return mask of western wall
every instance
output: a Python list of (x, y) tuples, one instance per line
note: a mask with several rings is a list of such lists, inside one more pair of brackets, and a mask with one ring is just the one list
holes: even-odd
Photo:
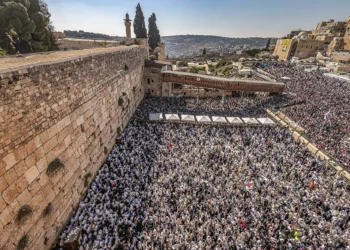
[(131, 46), (102, 49), (60, 52), (42, 55), (30, 55), (26, 57), (13, 57), (0, 59), (0, 212), (0, 249), (13, 249), (26, 242), (29, 249), (49, 249), (55, 241), (89, 186), (95, 175), (115, 143), (115, 138), (122, 132), (145, 94), (142, 86), (144, 61), (147, 56), (147, 50), (141, 46)]

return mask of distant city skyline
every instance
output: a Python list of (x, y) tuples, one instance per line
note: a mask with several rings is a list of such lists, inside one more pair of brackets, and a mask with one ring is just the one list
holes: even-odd
[(46, 0), (52, 16), (51, 20), (57, 31), (70, 30), (80, 30), (117, 36), (125, 36), (125, 29), (123, 20), (127, 11), (132, 19), (134, 18), (136, 5), (140, 2), (145, 18), (146, 27), (148, 28), (148, 18), (154, 12), (157, 17), (157, 24), (162, 36), (181, 35), (212, 35), (230, 37), (281, 37), (293, 30), (301, 29), (306, 30), (315, 29), (318, 22), (333, 19), (337, 21), (343, 21), (350, 16), (350, 0), (337, 0), (332, 3), (328, 0), (296, 0), (292, 1), (272, 0), (263, 1), (259, 0), (178, 0), (174, 1), (166, 0), (146, 0), (142, 1), (134, 0), (123, 1), (117, 0), (102, 0), (98, 1), (88, 0)]

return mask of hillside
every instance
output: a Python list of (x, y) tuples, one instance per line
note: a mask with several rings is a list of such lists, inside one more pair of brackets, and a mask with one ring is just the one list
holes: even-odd
[[(203, 49), (205, 47), (209, 53), (212, 52), (229, 52), (236, 51), (253, 48), (260, 48), (265, 46), (269, 38), (258, 37), (240, 38), (235, 38), (215, 36), (201, 35), (178, 35), (176, 36), (163, 36), (162, 41), (166, 43), (166, 52), (169, 57), (184, 57), (198, 55)], [(275, 44), (278, 38), (271, 38), (271, 44)]]
[(81, 30), (78, 31), (64, 30), (66, 37), (71, 38), (91, 39), (112, 40), (119, 40), (123, 39), (122, 37), (112, 36), (107, 35), (103, 34), (90, 32), (86, 32)]

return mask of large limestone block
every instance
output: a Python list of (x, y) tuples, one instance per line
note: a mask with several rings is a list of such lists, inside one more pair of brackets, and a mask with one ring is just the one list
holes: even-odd
[(7, 181), (4, 176), (1, 176), (0, 179), (0, 193), (7, 188), (8, 188), (9, 185)]
[(10, 204), (11, 202), (17, 198), (19, 194), (17, 190), (17, 188), (15, 184), (12, 184), (12, 185), (8, 187), (4, 192), (3, 190), (2, 196), (6, 203)]
[(15, 182), (18, 178), (17, 174), (14, 168), (11, 169), (4, 174), (6, 175), (4, 175), (6, 180), (9, 185), (10, 185)]
[(33, 166), (28, 170), (27, 170), (25, 174), (24, 174), (29, 184), (31, 184), (39, 175), (40, 174), (36, 166), (35, 165)]
[(17, 200), (20, 205), (21, 206), (22, 206), (28, 203), (32, 198), (32, 197), (27, 189), (23, 191), (17, 198)]
[(8, 170), (14, 166), (17, 162), (16, 158), (15, 157), (14, 153), (9, 153), (11, 154), (7, 154), (2, 160), (5, 162), (6, 168), (6, 170)]

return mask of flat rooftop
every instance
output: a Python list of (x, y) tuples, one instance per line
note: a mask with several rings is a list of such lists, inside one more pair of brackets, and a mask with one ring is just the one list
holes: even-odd
[(135, 47), (141, 47), (137, 45), (131, 46), (123, 46), (104, 48), (97, 48), (81, 50), (61, 51), (30, 54), (17, 55), (5, 57), (0, 57), (0, 73), (11, 70), (15, 70), (30, 66), (35, 66), (44, 64), (55, 63), (66, 61), (92, 55), (118, 51), (125, 49), (129, 49)]

